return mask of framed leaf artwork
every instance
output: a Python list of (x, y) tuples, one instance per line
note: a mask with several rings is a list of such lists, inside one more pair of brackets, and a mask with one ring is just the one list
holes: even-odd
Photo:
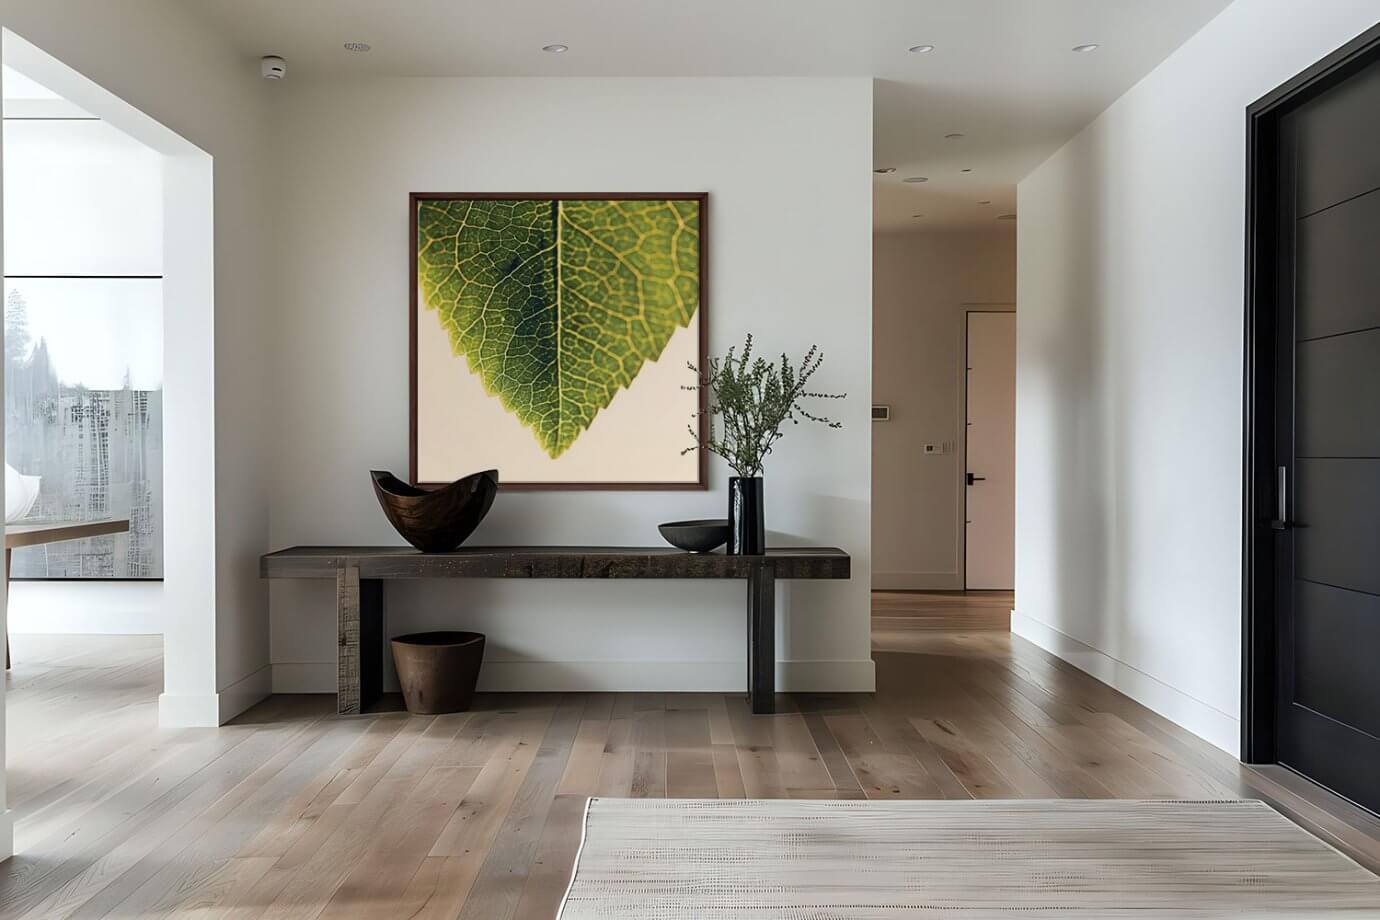
[(437, 485), (485, 469), (497, 469), (504, 489), (705, 489), (705, 459), (687, 429), (704, 407), (691, 366), (705, 365), (706, 194), (413, 194), (410, 201), (411, 479), (420, 486)]

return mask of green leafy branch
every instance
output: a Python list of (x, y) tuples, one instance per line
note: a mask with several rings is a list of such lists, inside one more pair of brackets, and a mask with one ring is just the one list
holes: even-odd
[(688, 367), (697, 375), (698, 383), (683, 389), (706, 391), (713, 397), (708, 410), (694, 413), (692, 418), (697, 420), (707, 415), (707, 435), (703, 441), (693, 421), (688, 430), (697, 443), (681, 452), (686, 453), (702, 448), (724, 458), (739, 477), (761, 476), (765, 459), (783, 433), (780, 428), (788, 421), (798, 425), (802, 419), (841, 429), (841, 423), (811, 412), (800, 401), (810, 399), (844, 399), (846, 395), (810, 391), (806, 386), (823, 363), (823, 354), (817, 346), (812, 346), (797, 367), (782, 353), (779, 364), (753, 355), (753, 337), (748, 335), (740, 353), (731, 347), (723, 358), (711, 358), (706, 368)]

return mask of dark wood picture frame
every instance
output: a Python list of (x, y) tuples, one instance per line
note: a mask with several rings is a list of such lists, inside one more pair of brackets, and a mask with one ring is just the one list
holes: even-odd
[(1243, 489), (1241, 759), (1247, 763), (1267, 764), (1277, 762), (1276, 711), (1277, 662), (1275, 532), (1271, 527), (1276, 502), (1275, 459), (1278, 412), (1291, 409), (1279, 399), (1275, 370), (1280, 338), (1276, 319), (1282, 293), (1289, 287), (1293, 263), (1287, 248), (1289, 215), (1279, 206), (1281, 157), (1280, 122), (1285, 115), (1380, 59), (1380, 27), (1376, 25), (1249, 106), (1246, 115), (1246, 191), (1243, 419)]
[[(707, 295), (708, 289), (708, 192), (674, 193), (414, 193), (409, 194), (409, 295), (408, 299), (409, 359), (409, 482), (421, 488), (435, 488), (447, 483), (418, 482), (418, 422), (417, 411), (418, 377), (417, 319), (418, 309), (417, 218), (419, 202), (441, 200), (537, 200), (544, 201), (567, 200), (668, 200), (697, 202), (699, 210), (699, 301), (696, 320), (699, 339), (697, 365), (702, 369), (707, 365), (708, 353)], [(500, 471), (500, 491), (703, 491), (708, 489), (708, 457), (703, 447), (696, 450), (698, 476), (695, 482), (504, 482)], [(706, 390), (700, 389), (697, 402), (700, 443), (706, 439), (708, 431), (708, 398)]]

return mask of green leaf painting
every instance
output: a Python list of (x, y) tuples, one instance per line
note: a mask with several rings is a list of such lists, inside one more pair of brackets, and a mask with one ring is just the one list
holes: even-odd
[(531, 430), (541, 447), (554, 459), (570, 448), (621, 389), (630, 386), (646, 363), (657, 359), (677, 329), (688, 326), (699, 305), (700, 203), (694, 199), (617, 200), (563, 200), (425, 199), (417, 202), (418, 285), (425, 309), (436, 314), (457, 356), (463, 356), (489, 393)]

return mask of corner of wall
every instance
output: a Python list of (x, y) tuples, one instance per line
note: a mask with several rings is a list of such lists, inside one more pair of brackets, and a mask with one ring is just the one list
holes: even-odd
[(14, 855), (14, 825), (13, 812), (7, 809), (0, 812), (0, 861), (4, 861)]
[(253, 672), (229, 686), (220, 690), (217, 696), (217, 712), (218, 724), (224, 724), (268, 697), (273, 693), (272, 678), (272, 666), (266, 663)]
[(1239, 757), (1240, 731), (1239, 720), (1141, 671), (1039, 621), (1021, 614), (1013, 609), (1011, 615), (1011, 632), (1065, 661), (1235, 757)]
[(275, 691), (272, 682), (272, 667), (266, 664), (244, 678), (214, 694), (180, 694), (162, 693), (159, 697), (159, 728), (219, 727), (268, 697)]
[(218, 694), (172, 694), (164, 692), (158, 697), (159, 713), (158, 723), (160, 728), (214, 728), (220, 725), (220, 706)]

